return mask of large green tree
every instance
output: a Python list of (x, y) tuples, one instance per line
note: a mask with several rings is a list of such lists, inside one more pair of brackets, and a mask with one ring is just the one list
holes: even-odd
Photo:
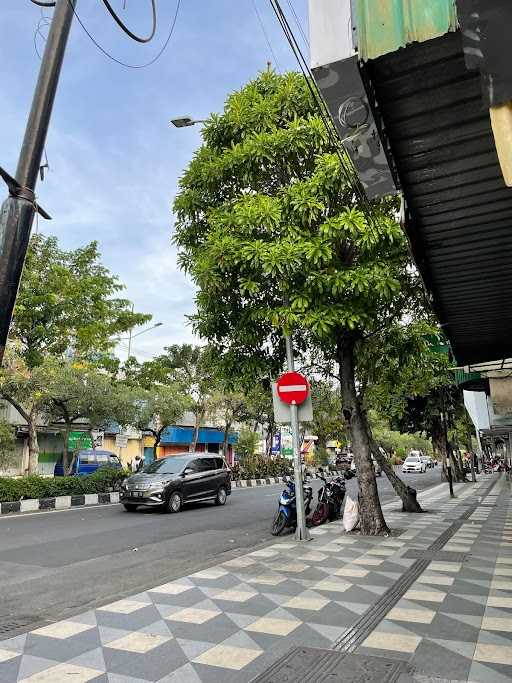
[(341, 417), (341, 403), (340, 392), (333, 387), (331, 383), (319, 380), (316, 380), (311, 383), (311, 392), (314, 409), (314, 420), (308, 426), (308, 430), (319, 438), (315, 445), (319, 448), (325, 449), (329, 440), (339, 440), (345, 435), (345, 426)]
[(155, 439), (153, 447), (155, 457), (165, 429), (175, 424), (191, 406), (192, 402), (190, 398), (183, 390), (179, 383), (174, 382), (163, 385), (153, 385), (150, 389), (143, 391), (139, 389), (134, 390), (137, 396), (135, 416), (131, 420), (131, 424), (143, 432), (151, 434)]
[(385, 534), (388, 530), (379, 502), (363, 400), (357, 379), (357, 356), (366, 336), (405, 313), (411, 271), (404, 236), (394, 218), (395, 202), (381, 202), (373, 207), (371, 219), (366, 206), (358, 204), (352, 179), (347, 176), (302, 77), (294, 73), (281, 76), (268, 71), (228, 98), (223, 114), (212, 116), (204, 128), (204, 141), (180, 181), (180, 191), (175, 201), (176, 228), (175, 237), (181, 265), (192, 277), (198, 288), (195, 329), (222, 357), (229, 372), (247, 376), (275, 374), (284, 366), (283, 332), (295, 331), (296, 349), (315, 348), (337, 364), (343, 405), (342, 416), (352, 441), (359, 479), (362, 533)]
[(207, 406), (207, 414), (210, 421), (214, 424), (218, 424), (223, 431), (223, 456), (227, 458), (230, 431), (235, 424), (246, 421), (250, 416), (249, 408), (246, 395), (240, 390), (231, 390), (220, 385), (218, 389), (214, 390), (211, 394)]
[[(385, 337), (373, 339), (366, 347), (366, 353), (369, 357), (379, 349), (382, 354), (381, 361), (375, 364), (366, 361), (368, 389), (368, 402), (382, 414), (386, 414), (392, 427), (404, 433), (423, 434), (432, 441), (433, 450), (442, 459), (442, 472), (446, 474), (447, 457), (452, 453), (450, 434), (454, 426), (456, 416), (464, 414), (461, 393), (455, 384), (446, 342), (437, 328), (425, 320), (412, 320), (405, 324), (396, 325), (387, 330)], [(455, 479), (462, 481), (466, 478), (457, 460), (453, 458)]]
[(169, 386), (173, 388), (179, 385), (183, 394), (187, 397), (187, 409), (194, 414), (194, 428), (190, 450), (195, 452), (199, 433), (199, 429), (211, 402), (212, 393), (216, 391), (215, 377), (216, 369), (211, 349), (189, 344), (176, 344), (164, 348), (164, 353), (156, 356), (152, 360), (139, 364), (133, 358), (127, 363), (126, 368), (127, 381), (141, 386), (148, 389), (155, 387)]
[(75, 356), (84, 357), (107, 355), (115, 345), (117, 335), (149, 320), (151, 316), (133, 312), (131, 302), (119, 295), (125, 287), (101, 262), (97, 242), (92, 242), (83, 247), (68, 251), (60, 249), (57, 238), (37, 234), (32, 237), (26, 259), (10, 332), (10, 337), (21, 342), (21, 352), (27, 365), (31, 367), (38, 366), (49, 355), (60, 356), (70, 350)]
[(138, 395), (132, 390), (115, 381), (111, 376), (86, 363), (71, 363), (51, 358), (33, 370), (33, 375), (42, 387), (44, 411), (50, 421), (63, 425), (63, 463), (65, 474), (71, 470), (72, 462), (69, 457), (69, 433), (77, 426), (87, 425), (89, 429), (100, 429), (114, 423), (122, 427), (134, 424), (138, 413)]
[(28, 462), (23, 462), (22, 469), (24, 474), (35, 474), (38, 470), (38, 463), (39, 449), (37, 435), (38, 422), (44, 417), (45, 397), (43, 389), (44, 381), (34, 370), (28, 366), (20, 351), (20, 344), (10, 342), (7, 346), (2, 367), (0, 369), (0, 397), (12, 405), (26, 422), (28, 431)]
[(149, 320), (151, 316), (132, 312), (131, 302), (119, 296), (125, 286), (101, 262), (96, 241), (71, 251), (61, 250), (56, 238), (39, 234), (32, 237), (26, 259), (10, 332), (10, 347), (0, 373), (0, 396), (7, 401), (18, 411), (28, 424), (29, 461), (26, 468), (29, 473), (37, 472), (38, 459), (37, 423), (40, 416), (42, 396), (40, 381), (41, 374), (35, 370), (50, 358), (61, 359), (67, 352), (79, 359), (90, 359), (107, 366), (115, 366), (111, 352), (117, 341), (117, 335)]

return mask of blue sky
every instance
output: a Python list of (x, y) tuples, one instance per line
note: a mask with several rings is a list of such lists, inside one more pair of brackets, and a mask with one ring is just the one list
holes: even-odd
[[(39, 231), (57, 236), (63, 248), (73, 248), (97, 239), (104, 263), (127, 285), (126, 295), (140, 311), (148, 312), (164, 325), (134, 340), (133, 351), (142, 360), (161, 350), (164, 345), (194, 339), (184, 316), (194, 311), (194, 288), (177, 269), (175, 252), (171, 246), (172, 222), (171, 206), (180, 175), (200, 143), (200, 127), (181, 129), (169, 128), (169, 119), (186, 113), (204, 119), (210, 112), (221, 110), (227, 94), (240, 87), (263, 69), (271, 57), (251, 0), (182, 0), (175, 31), (167, 50), (157, 63), (147, 69), (129, 70), (111, 62), (98, 51), (76, 21), (72, 30), (47, 142), (50, 171), (37, 190), (39, 203), (53, 216), (51, 223), (39, 220)], [(28, 0), (1, 0), (0, 23), (0, 165), (14, 173), (39, 62), (34, 46), (34, 35), (42, 11)], [(101, 0), (78, 0), (77, 11), (88, 29), (100, 43), (118, 58), (131, 63), (143, 63), (152, 58), (166, 38), (176, 6), (176, 0), (159, 0), (159, 28), (155, 41), (143, 47), (124, 36), (108, 15)], [(255, 0), (281, 71), (297, 67), (267, 0)], [(150, 0), (126, 0), (126, 11), (121, 0), (112, 3), (128, 24), (143, 33), (150, 27)], [(307, 30), (307, 0), (290, 0), (299, 16), (304, 30)], [(298, 36), (287, 0), (281, 2)], [(40, 53), (44, 46), (40, 38), (36, 38)]]

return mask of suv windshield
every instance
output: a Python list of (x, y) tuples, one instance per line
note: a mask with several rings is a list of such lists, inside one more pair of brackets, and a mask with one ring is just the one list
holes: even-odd
[(407, 462), (418, 462), (420, 459), (417, 457), (409, 457), (405, 460), (407, 460)]
[(190, 460), (190, 457), (170, 457), (158, 460), (155, 460), (141, 470), (146, 473), (175, 474), (179, 474)]

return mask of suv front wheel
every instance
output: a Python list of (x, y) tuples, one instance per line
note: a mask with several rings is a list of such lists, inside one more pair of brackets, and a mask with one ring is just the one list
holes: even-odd
[(227, 492), (225, 487), (220, 487), (217, 493), (217, 495), (215, 499), (215, 504), (221, 506), (225, 505), (227, 498)]
[(176, 513), (180, 511), (182, 506), (183, 500), (181, 494), (177, 491), (173, 491), (168, 498), (166, 502), (165, 508), (167, 512)]

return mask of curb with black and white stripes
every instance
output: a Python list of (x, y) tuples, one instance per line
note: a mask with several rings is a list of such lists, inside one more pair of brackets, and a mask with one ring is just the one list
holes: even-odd
[(61, 510), (75, 507), (119, 503), (119, 493), (115, 492), (105, 493), (62, 496), (38, 499), (29, 499), (18, 501), (0, 503), (0, 515), (15, 513), (19, 513), (40, 511)]

